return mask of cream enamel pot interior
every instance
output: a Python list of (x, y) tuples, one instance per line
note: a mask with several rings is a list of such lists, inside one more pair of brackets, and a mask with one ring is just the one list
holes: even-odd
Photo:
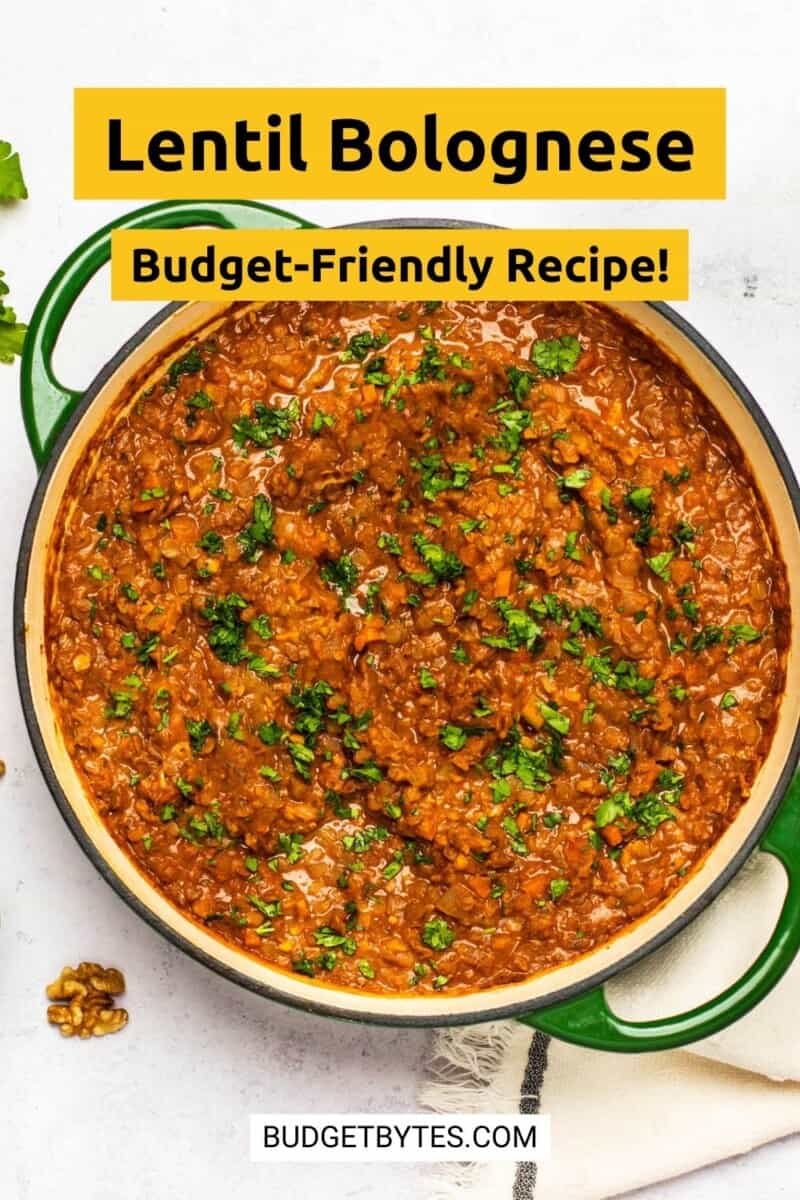
[[(117, 354), (82, 395), (62, 388), (52, 373), (51, 356), (61, 325), (82, 287), (108, 258), (111, 228), (204, 225), (294, 228), (307, 223), (255, 203), (153, 205), (101, 230), (70, 257), (51, 281), (34, 314), (23, 362), (23, 406), (30, 439), (42, 471), (26, 523), (19, 559), (15, 605), (15, 644), (20, 687), (27, 723), (41, 768), (65, 820), (96, 867), (136, 912), (181, 948), (226, 977), (258, 993), (310, 1011), (385, 1024), (432, 1025), (458, 1024), (516, 1016), (563, 1038), (606, 1049), (647, 1050), (683, 1044), (721, 1028), (761, 999), (789, 965), (800, 943), (800, 786), (790, 786), (800, 749), (800, 635), (793, 621), (785, 692), (770, 753), (740, 814), (689, 880), (659, 908), (606, 945), (565, 966), (520, 983), (475, 994), (428, 998), (386, 997), (340, 989), (280, 971), (224, 943), (173, 907), (139, 871), (110, 835), (90, 802), (63, 743), (49, 699), (44, 641), (45, 571), (51, 534), (62, 497), (77, 462), (120, 395), (129, 401), (188, 337), (211, 330), (224, 318), (225, 306), (207, 303), (172, 304), (147, 323)], [(669, 939), (699, 913), (734, 874), (757, 843), (782, 859), (790, 881), (784, 908), (768, 946), (750, 970), (725, 993), (687, 1014), (644, 1023), (626, 1022), (611, 1013), (605, 1003), (601, 983)], [(612, 306), (663, 346), (686, 370), (718, 410), (745, 451), (762, 494), (770, 508), (788, 573), (793, 611), (800, 587), (800, 531), (797, 481), (773, 432), (745, 386), (694, 330), (664, 305), (618, 302)], [(394, 222), (455, 228), (458, 222)]]

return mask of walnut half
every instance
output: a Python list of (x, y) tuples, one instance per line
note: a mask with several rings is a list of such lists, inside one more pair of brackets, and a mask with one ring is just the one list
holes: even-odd
[(57, 980), (46, 988), (48, 999), (61, 1002), (49, 1005), (47, 1012), (48, 1021), (58, 1026), (62, 1035), (66, 1037), (77, 1035), (82, 1038), (118, 1032), (129, 1021), (126, 1009), (114, 1007), (114, 996), (124, 991), (125, 983), (123, 974), (116, 968), (104, 968), (98, 964), (83, 962), (77, 968), (65, 967)]

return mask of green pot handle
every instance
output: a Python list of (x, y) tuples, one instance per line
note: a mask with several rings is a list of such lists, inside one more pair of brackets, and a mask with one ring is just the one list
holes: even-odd
[(141, 208), (104, 226), (77, 248), (58, 269), (43, 292), (29, 324), (21, 364), (21, 397), (25, 427), (37, 466), (42, 467), (47, 460), (55, 440), (82, 393), (65, 387), (57, 379), (52, 368), (52, 355), (66, 317), (82, 290), (97, 271), (110, 257), (112, 231), (116, 229), (161, 228), (180, 228), (192, 226), (209, 226), (221, 228), (306, 228), (309, 223), (284, 211), (253, 201), (160, 202)]
[(688, 1011), (668, 1018), (639, 1022), (624, 1020), (609, 1010), (602, 986), (581, 996), (540, 1010), (520, 1020), (564, 1041), (600, 1050), (616, 1052), (649, 1052), (680, 1047), (718, 1032), (746, 1014), (765, 997), (783, 976), (800, 948), (800, 866), (798, 852), (800, 845), (800, 774), (796, 774), (776, 814), (760, 842), (761, 849), (776, 856), (784, 866), (788, 877), (788, 889), (781, 912), (768, 944), (748, 970), (733, 984), (715, 998)]

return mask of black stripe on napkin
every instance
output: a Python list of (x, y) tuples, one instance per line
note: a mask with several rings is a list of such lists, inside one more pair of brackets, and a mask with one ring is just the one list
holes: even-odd
[[(519, 1112), (523, 1114), (534, 1114), (539, 1112), (543, 1079), (547, 1064), (548, 1049), (550, 1040), (549, 1036), (537, 1031), (532, 1038), (521, 1089)], [(512, 1193), (512, 1200), (533, 1200), (535, 1188), (537, 1167), (535, 1162), (518, 1163)]]

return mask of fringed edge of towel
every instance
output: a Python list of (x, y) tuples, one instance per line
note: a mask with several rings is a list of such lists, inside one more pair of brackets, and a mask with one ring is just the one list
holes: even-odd
[[(539, 1091), (546, 1061), (546, 1039), (517, 1022), (496, 1022), (474, 1026), (440, 1030), (434, 1036), (431, 1057), (418, 1097), (420, 1104), (438, 1113), (533, 1112), (538, 1110)], [(481, 1200), (484, 1196), (499, 1200), (504, 1196), (518, 1200), (526, 1200), (533, 1195), (535, 1172), (534, 1165), (509, 1163), (443, 1163), (431, 1170), (428, 1200)]]

